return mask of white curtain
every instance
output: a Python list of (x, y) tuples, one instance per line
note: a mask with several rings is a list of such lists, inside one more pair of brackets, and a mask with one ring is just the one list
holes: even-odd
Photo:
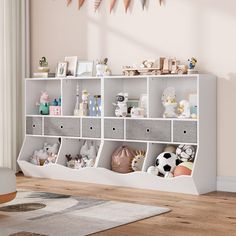
[(25, 15), (26, 9), (26, 0), (0, 0), (0, 166), (8, 167), (14, 170), (17, 168), (16, 161), (22, 141), (24, 127), (23, 126), (23, 101), (22, 97), (23, 89), (23, 79), (26, 71), (25, 62), (25, 39), (26, 19)]

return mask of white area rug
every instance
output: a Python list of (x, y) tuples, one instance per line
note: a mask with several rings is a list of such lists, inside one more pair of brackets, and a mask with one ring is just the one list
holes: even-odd
[[(7, 204), (0, 205), (0, 236), (18, 235), (22, 236), (27, 235), (68, 236), (78, 236), (87, 235), (133, 222), (168, 212), (170, 210), (166, 208), (144, 205), (119, 202), (72, 196), (55, 194), (42, 192), (35, 192), (19, 191), (15, 200)], [(21, 205), (26, 203), (28, 205)]]

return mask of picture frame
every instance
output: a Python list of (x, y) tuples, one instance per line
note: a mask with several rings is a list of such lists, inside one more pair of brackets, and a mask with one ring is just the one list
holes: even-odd
[(76, 76), (76, 72), (77, 66), (78, 57), (76, 56), (67, 56), (66, 58), (65, 56), (65, 61), (68, 62), (67, 75), (70, 76)]
[(138, 108), (139, 106), (139, 99), (128, 99), (127, 106), (127, 117), (131, 117), (131, 110), (133, 107)]
[(60, 62), (57, 64), (56, 77), (66, 77), (67, 74), (68, 62), (64, 61), (65, 62)]
[(94, 62), (92, 61), (80, 61), (80, 59), (77, 63), (77, 65), (76, 76), (80, 77), (85, 76), (93, 76), (94, 68)]

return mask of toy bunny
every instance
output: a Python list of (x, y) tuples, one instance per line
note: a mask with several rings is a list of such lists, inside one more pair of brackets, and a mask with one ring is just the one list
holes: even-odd
[(43, 92), (42, 90), (40, 98), (40, 103), (35, 104), (39, 106), (39, 114), (42, 115), (49, 115), (49, 96), (47, 92)]

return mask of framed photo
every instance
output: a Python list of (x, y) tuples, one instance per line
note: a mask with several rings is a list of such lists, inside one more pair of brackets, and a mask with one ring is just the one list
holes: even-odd
[(139, 100), (137, 99), (129, 99), (127, 103), (127, 107), (128, 111), (127, 116), (130, 117), (131, 115), (131, 109), (134, 107), (138, 108), (139, 106)]
[(71, 56), (69, 57), (65, 57), (65, 61), (68, 62), (68, 66), (67, 73), (68, 76), (76, 76), (76, 72), (78, 57), (76, 56)]
[(76, 76), (93, 76), (93, 69), (94, 65), (93, 61), (78, 61), (77, 66)]
[(68, 62), (64, 61), (66, 62), (59, 62), (57, 67), (56, 74), (57, 77), (66, 77), (67, 74)]

